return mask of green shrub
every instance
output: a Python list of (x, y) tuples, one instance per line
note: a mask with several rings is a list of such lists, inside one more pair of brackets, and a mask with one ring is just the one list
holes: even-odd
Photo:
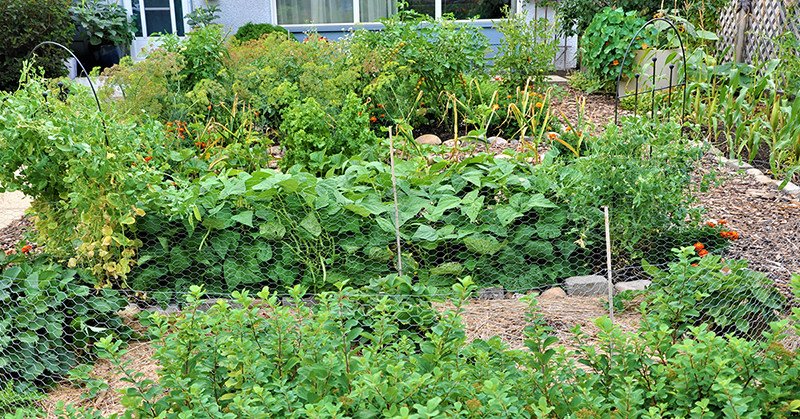
[(161, 46), (168, 52), (177, 54), (183, 57), (185, 64), (180, 73), (184, 80), (181, 88), (188, 90), (193, 89), (195, 85), (204, 79), (214, 80), (218, 78), (220, 71), (224, 68), (223, 64), (228, 55), (228, 48), (226, 42), (226, 36), (221, 25), (211, 25), (196, 27), (183, 39), (175, 34), (164, 34), (159, 37), (162, 42)]
[(83, 284), (96, 282), (83, 272), (66, 269), (51, 261), (47, 255), (38, 255), (30, 258), (23, 255), (7, 255), (0, 253), (0, 267), (2, 271), (0, 278), (0, 355), (0, 374), (5, 384), (14, 385), (14, 391), (21, 393), (35, 392), (36, 387), (43, 388), (49, 387), (62, 378), (76, 363), (88, 359), (91, 347), (100, 337), (110, 335), (126, 338), (131, 336), (131, 330), (122, 324), (122, 319), (115, 314), (127, 304), (127, 300), (116, 291), (104, 289), (99, 291)]
[(602, 12), (595, 15), (582, 38), (581, 49), (583, 58), (582, 63), (593, 78), (599, 79), (602, 87), (609, 87), (611, 83), (616, 81), (620, 71), (621, 65), (626, 64), (622, 74), (626, 77), (633, 77), (634, 69), (635, 50), (643, 43), (650, 45), (654, 43), (648, 39), (647, 31), (640, 32), (637, 41), (625, 57), (626, 51), (635, 33), (647, 22), (638, 15), (636, 11), (625, 11), (621, 8), (615, 9), (606, 6)]
[[(3, 35), (3, 41), (0, 45), (0, 91), (12, 91), (18, 88), (22, 67), (22, 63), (36, 45), (44, 41), (50, 41), (69, 46), (75, 29), (69, 14), (69, 8), (72, 4), (72, 0), (15, 0), (0, 2), (0, 31)], [(44, 68), (46, 77), (50, 78), (67, 75), (67, 71), (64, 61), (70, 56), (63, 49), (50, 45), (39, 48), (36, 52), (35, 66)]]
[(264, 35), (275, 33), (282, 34), (288, 39), (292, 39), (289, 34), (289, 31), (280, 26), (264, 23), (255, 24), (251, 22), (249, 22), (239, 28), (234, 36), (236, 40), (242, 43), (253, 40), (259, 39)]
[(524, 87), (526, 82), (530, 78), (534, 86), (542, 88), (545, 82), (544, 77), (554, 69), (553, 60), (557, 51), (557, 41), (554, 24), (543, 18), (537, 19), (528, 19), (527, 12), (513, 14), (494, 23), (495, 27), (503, 36), (494, 61), (495, 71), (503, 77), (503, 82), (515, 87)]

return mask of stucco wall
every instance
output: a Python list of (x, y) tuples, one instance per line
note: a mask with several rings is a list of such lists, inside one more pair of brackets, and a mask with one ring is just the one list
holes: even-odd
[[(209, 5), (218, 5), (220, 9), (220, 19), (216, 22), (225, 26), (230, 30), (232, 34), (241, 26), (249, 22), (258, 23), (274, 23), (270, 0), (210, 0)], [(193, 0), (196, 6), (204, 6), (204, 0)]]

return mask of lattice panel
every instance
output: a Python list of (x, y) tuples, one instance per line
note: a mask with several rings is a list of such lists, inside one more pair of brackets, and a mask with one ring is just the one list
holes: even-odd
[(728, 49), (727, 53), (723, 58), (724, 61), (729, 61), (733, 60), (735, 46), (737, 22), (736, 4), (736, 0), (732, 0), (730, 4), (720, 16), (720, 31), (718, 34), (720, 40), (717, 44), (718, 50), (721, 53)]
[(752, 63), (776, 57), (778, 53), (778, 46), (771, 40), (779, 35), (787, 28), (798, 34), (797, 22), (788, 22), (786, 8), (796, 9), (798, 5), (777, 0), (764, 0), (755, 4), (751, 13), (747, 16), (746, 21), (741, 20), (736, 10), (736, 1), (734, 0), (720, 17), (720, 27), (718, 49), (719, 53), (727, 51), (723, 58), (726, 62), (734, 59), (736, 43), (736, 37), (737, 29), (743, 24), (747, 24), (742, 57), (743, 62)]

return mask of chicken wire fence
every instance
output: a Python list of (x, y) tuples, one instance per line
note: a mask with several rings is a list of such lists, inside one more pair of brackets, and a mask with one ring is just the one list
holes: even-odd
[[(470, 338), (487, 338), (496, 333), (508, 341), (522, 341), (527, 306), (521, 297), (531, 295), (541, 300), (545, 317), (566, 340), (566, 329), (577, 324), (588, 325), (592, 319), (624, 308), (629, 316), (643, 299), (657, 305), (654, 295), (666, 295), (668, 302), (679, 302), (694, 312), (691, 322), (711, 324), (714, 331), (757, 339), (770, 322), (787, 314), (787, 298), (775, 289), (773, 280), (733, 260), (720, 261), (730, 247), (729, 232), (717, 226), (701, 237), (664, 238), (646, 243), (635, 260), (615, 247), (608, 254), (603, 209), (598, 208), (594, 236), (575, 236), (567, 216), (556, 209), (534, 205), (508, 223), (493, 224), (470, 216), (468, 207), (427, 203), (418, 208), (399, 200), (396, 214), (393, 202), (384, 202), (386, 223), (370, 223), (340, 202), (319, 210), (291, 212), (274, 203), (244, 218), (233, 214), (218, 214), (216, 221), (196, 224), (147, 215), (137, 221), (134, 236), (140, 242), (130, 272), (112, 288), (97, 288), (93, 279), (68, 266), (66, 259), (45, 259), (48, 247), (36, 245), (30, 224), (18, 219), (1, 231), (6, 252), (0, 287), (0, 352), (0, 406), (12, 405), (63, 379), (72, 367), (92, 359), (93, 343), (110, 333), (124, 340), (145, 338), (146, 333), (140, 323), (153, 311), (177, 316), (187, 308), (185, 296), (191, 285), (204, 285), (207, 300), (198, 307), (206, 311), (221, 300), (235, 308), (230, 291), (247, 289), (253, 297), (266, 285), (277, 294), (277, 304), (292, 306), (299, 303), (314, 307), (321, 302), (320, 292), (330, 291), (344, 296), (353, 303), (346, 317), (368, 322), (378, 307), (392, 306), (387, 312), (401, 331), (423, 330), (436, 322), (428, 310), (443, 311), (449, 307), (445, 301), (454, 296), (451, 286), (467, 275), (477, 284), (464, 316)], [(612, 236), (620, 233), (611, 207), (609, 227)], [(295, 299), (286, 290), (299, 284), (304, 288)], [(685, 246), (682, 263), (674, 248)], [(400, 230), (390, 220), (401, 219)], [(429, 220), (432, 214), (440, 216), (435, 223)]]

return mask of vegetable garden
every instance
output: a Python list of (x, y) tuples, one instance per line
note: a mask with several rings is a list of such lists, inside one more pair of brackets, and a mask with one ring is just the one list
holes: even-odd
[[(729, 257), (741, 235), (697, 205), (695, 195), (722, 180), (696, 169), (713, 144), (745, 162), (767, 155), (765, 169), (789, 192), (800, 163), (798, 102), (784, 92), (791, 80), (779, 71), (785, 56), (754, 65), (718, 64), (708, 48), (714, 37), (690, 18), (667, 14), (690, 35), (684, 88), (667, 89), (634, 102), (638, 116), (605, 125), (578, 99), (569, 115), (559, 105), (571, 100), (572, 91), (544, 81), (555, 52), (554, 26), (514, 15), (497, 27), (506, 36), (491, 67), (487, 60), (488, 40), (472, 25), (446, 18), (432, 22), (405, 10), (384, 22), (383, 32), (359, 30), (334, 43), (311, 33), (302, 43), (273, 28), (259, 38), (251, 24), (239, 40), (215, 25), (198, 26), (183, 39), (166, 35), (144, 62), (125, 61), (105, 71), (100, 104), (84, 86), (42, 74), (33, 61), (25, 64), (18, 90), (0, 93), (0, 181), (6, 191), (20, 190), (33, 199), (29, 214), (35, 229), (0, 257), (3, 273), (0, 283), (0, 407), (16, 418), (42, 415), (35, 402), (58, 382), (84, 387), (87, 401), (99, 397), (109, 384), (92, 373), (91, 363), (102, 357), (121, 372), (131, 387), (124, 391), (122, 417), (325, 417), (443, 418), (448, 417), (790, 417), (800, 412), (796, 341), (800, 272), (789, 272), (781, 290), (767, 274), (748, 269), (748, 261)], [(569, 346), (538, 307), (537, 293), (560, 287), (580, 297), (570, 278), (612, 278), (618, 285), (637, 280), (652, 281), (646, 290), (624, 291), (605, 303), (611, 316), (597, 319), (593, 336), (571, 327)], [(500, 338), (468, 339), (460, 316), (475, 297), (521, 299), (529, 314), (522, 336), (525, 350), (509, 349)], [(584, 34), (588, 71), (572, 78), (575, 86), (605, 89), (623, 61), (602, 30)], [(161, 369), (157, 380), (143, 379), (124, 360), (125, 344), (137, 340), (151, 340)], [(639, 312), (635, 333), (624, 333), (612, 320), (614, 311)], [(105, 417), (87, 405), (59, 407), (56, 416), (70, 418)], [(597, 13), (596, 27), (637, 16), (608, 8)], [(674, 41), (657, 30), (645, 33), (640, 43), (656, 48)], [(131, 308), (168, 310), (168, 314), (122, 316)], [(687, 116), (680, 120), (682, 101), (663, 101), (664, 95), (683, 96), (685, 87)]]

